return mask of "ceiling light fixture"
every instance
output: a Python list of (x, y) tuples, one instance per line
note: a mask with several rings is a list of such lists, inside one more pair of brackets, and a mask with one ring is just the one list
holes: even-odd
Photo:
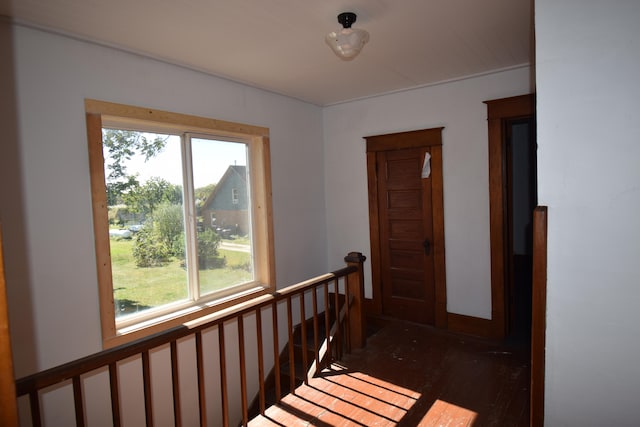
[(369, 39), (369, 35), (367, 31), (360, 29), (351, 28), (357, 17), (355, 13), (351, 12), (344, 12), (337, 16), (338, 21), (344, 28), (329, 33), (325, 38), (326, 43), (329, 45), (337, 56), (344, 60), (351, 60), (356, 57), (364, 45)]

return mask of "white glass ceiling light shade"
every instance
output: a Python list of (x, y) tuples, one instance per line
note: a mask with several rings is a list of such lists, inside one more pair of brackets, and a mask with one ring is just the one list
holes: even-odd
[(351, 28), (351, 26), (356, 20), (356, 14), (351, 12), (345, 12), (338, 15), (338, 22), (344, 27), (339, 30), (331, 32), (325, 37), (325, 41), (332, 49), (337, 56), (344, 60), (352, 60), (360, 51), (364, 45), (369, 39), (369, 35), (367, 31), (360, 29)]

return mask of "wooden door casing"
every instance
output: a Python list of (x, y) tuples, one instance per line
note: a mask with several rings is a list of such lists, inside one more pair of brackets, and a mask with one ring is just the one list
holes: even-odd
[[(372, 314), (384, 314), (447, 328), (442, 175), (442, 128), (429, 129), (367, 137), (367, 156), (373, 297), (367, 304), (367, 311)], [(431, 156), (431, 174), (429, 178), (420, 178), (424, 155), (428, 151)], [(420, 288), (415, 285), (420, 280), (424, 282), (430, 281), (432, 286)], [(403, 188), (401, 183), (408, 175), (412, 176), (407, 187)], [(431, 243), (427, 254), (423, 245), (425, 239)], [(422, 261), (423, 267), (415, 268), (418, 261)], [(425, 302), (431, 307), (427, 311), (424, 307)]]
[(490, 330), (488, 335), (493, 338), (502, 339), (507, 335), (509, 314), (508, 299), (506, 294), (509, 277), (508, 262), (508, 228), (507, 189), (507, 178), (505, 144), (506, 121), (531, 117), (535, 114), (535, 94), (530, 94), (514, 97), (485, 101), (487, 108), (488, 133), (489, 170), (490, 237), (491, 251), (491, 290), (492, 312)]

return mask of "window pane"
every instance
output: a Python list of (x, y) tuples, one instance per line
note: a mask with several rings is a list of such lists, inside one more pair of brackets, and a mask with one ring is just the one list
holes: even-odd
[(110, 242), (114, 297), (116, 318), (188, 299), (189, 295), (186, 270), (183, 194), (180, 138), (175, 136), (107, 129), (103, 129), (103, 150), (109, 214)]
[(249, 187), (247, 157), (247, 145), (243, 143), (222, 141), (194, 137), (191, 141), (192, 147), (192, 159), (196, 206), (198, 214), (198, 263), (201, 295), (248, 282), (254, 279), (252, 252)]

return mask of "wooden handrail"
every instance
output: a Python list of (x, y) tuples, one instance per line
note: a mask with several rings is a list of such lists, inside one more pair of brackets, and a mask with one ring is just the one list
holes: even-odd
[(347, 275), (356, 272), (357, 268), (353, 266), (349, 266), (288, 287), (269, 295), (265, 295), (194, 320), (181, 325), (136, 341), (108, 349), (16, 380), (16, 391), (18, 396), (24, 395), (35, 389), (41, 389), (91, 371), (137, 354), (141, 354), (145, 350), (161, 346), (197, 332), (217, 325), (273, 303), (285, 300), (289, 296)]
[[(364, 326), (359, 323), (364, 314), (359, 310), (363, 306), (362, 267), (365, 257), (358, 253), (351, 253), (346, 259), (348, 266), (343, 268), (227, 308), (215, 313), (187, 322), (180, 326), (67, 363), (18, 379), (15, 383), (16, 396), (30, 395), (33, 425), (39, 425), (43, 417), (40, 413), (38, 391), (67, 380), (72, 379), (77, 424), (84, 424), (83, 386), (81, 376), (104, 367), (109, 368), (113, 418), (114, 425), (120, 425), (121, 405), (118, 396), (118, 362), (133, 356), (141, 356), (142, 362), (143, 388), (147, 425), (153, 425), (153, 414), (150, 382), (152, 375), (149, 359), (150, 350), (167, 345), (171, 353), (171, 363), (174, 415), (176, 426), (180, 424), (181, 413), (178, 382), (177, 341), (185, 337), (194, 336), (196, 348), (197, 387), (199, 397), (200, 423), (206, 423), (205, 388), (202, 376), (206, 362), (203, 358), (202, 339), (203, 331), (217, 326), (221, 383), (222, 421), (225, 426), (229, 424), (229, 397), (226, 389), (225, 322), (236, 320), (240, 339), (238, 351), (241, 370), (241, 386), (242, 422), (247, 423), (248, 404), (244, 341), (244, 315), (256, 314), (257, 330), (260, 384), (260, 410), (264, 413), (264, 367), (261, 331), (262, 325), (262, 308), (271, 308), (273, 315), (273, 333), (274, 356), (278, 356), (279, 343), (278, 334), (278, 303), (283, 302), (287, 303), (289, 339), (291, 344), (293, 324), (291, 316), (291, 306), (294, 298), (300, 305), (300, 319), (306, 346), (306, 328), (305, 295), (313, 294), (313, 301), (314, 341), (318, 343), (317, 310), (317, 297), (324, 295), (325, 322), (328, 322), (330, 304), (335, 304), (336, 322), (345, 321), (345, 337), (355, 336), (355, 347), (363, 346), (363, 337), (358, 337), (358, 330), (364, 330)], [(338, 355), (342, 350), (339, 334), (342, 328), (334, 324), (331, 329), (336, 335), (333, 344)], [(338, 312), (338, 295), (342, 290), (346, 306)], [(329, 301), (328, 287), (333, 286), (335, 301)], [(327, 331), (325, 350), (331, 348), (330, 331)], [(279, 357), (274, 358), (274, 370), (279, 376)], [(276, 399), (280, 398), (280, 381), (276, 378)], [(294, 354), (290, 353), (290, 364), (293, 368)], [(349, 307), (357, 308), (349, 317)], [(317, 370), (320, 361), (316, 355), (315, 366)], [(303, 352), (304, 361), (307, 366), (307, 354)], [(348, 351), (350, 342), (346, 342)]]

